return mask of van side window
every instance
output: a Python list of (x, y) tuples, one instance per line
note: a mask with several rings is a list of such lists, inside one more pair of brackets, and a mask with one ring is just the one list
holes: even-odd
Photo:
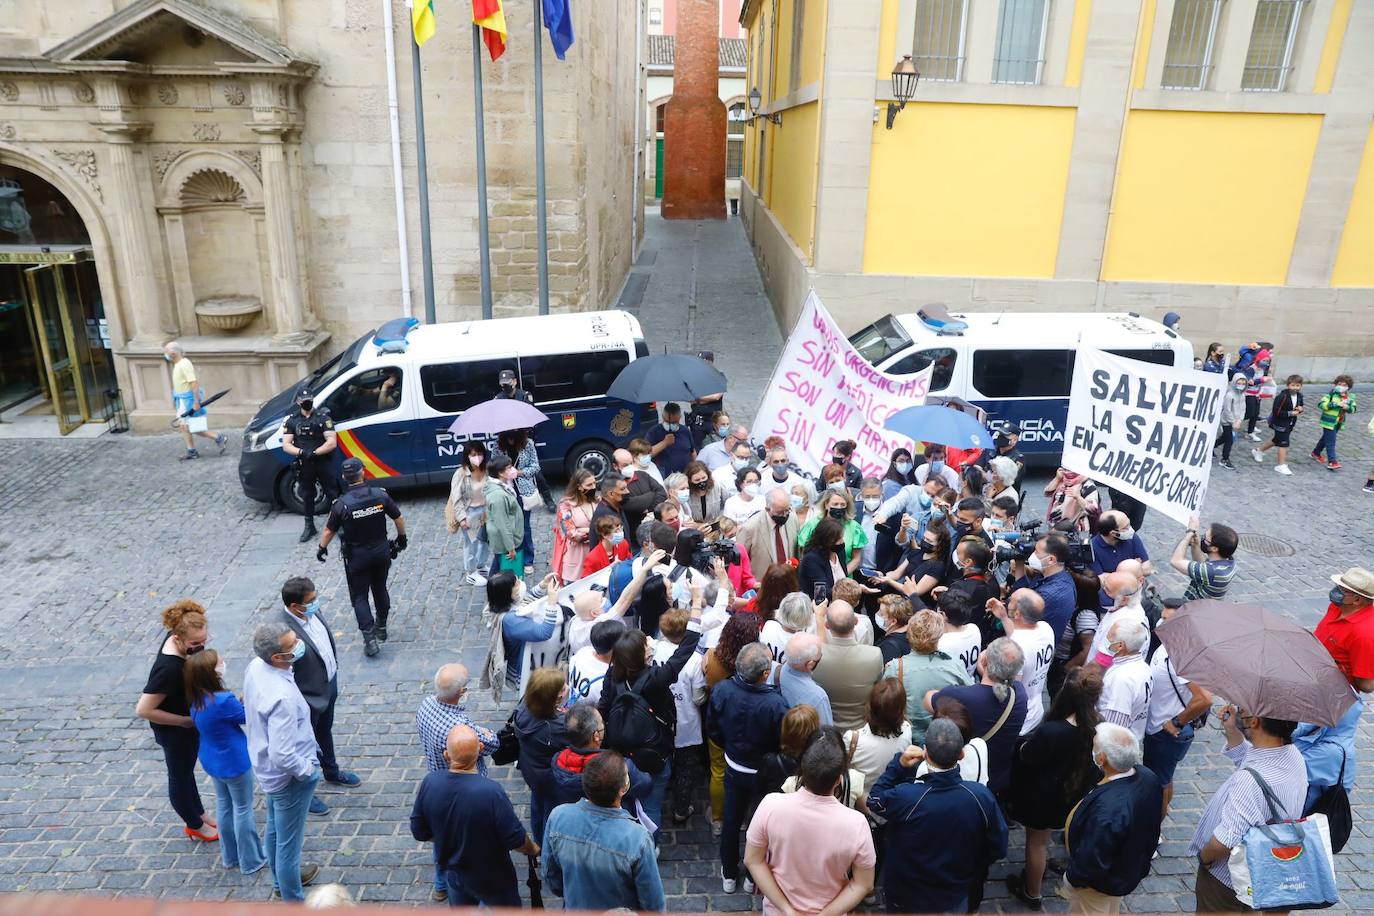
[(325, 404), (336, 424), (347, 422), (397, 409), (401, 402), (403, 371), (397, 367), (385, 367), (362, 372), (350, 379), (332, 393)]
[(891, 375), (910, 375), (921, 371), (934, 362), (935, 367), (929, 391), (936, 392), (946, 389), (950, 383), (957, 358), (957, 352), (951, 348), (931, 348), (909, 354), (883, 371)]
[(1133, 359), (1149, 363), (1166, 366), (1175, 366), (1175, 354), (1173, 349), (1160, 349), (1112, 349), (1105, 352), (1125, 358)]
[(610, 384), (629, 363), (629, 358), (625, 350), (601, 350), (585, 352), (520, 357), (520, 376), (524, 387), (532, 396), (536, 404), (604, 396)]
[(502, 369), (516, 369), (516, 359), (504, 358), (422, 366), (420, 370), (421, 389), (425, 402), (433, 409), (441, 413), (454, 414), (494, 397), (499, 389), (498, 375)]
[(1070, 350), (1026, 349), (1022, 350), (978, 350), (973, 354), (972, 383), (975, 390), (986, 398), (1044, 397), (1066, 397), (1070, 394), (1074, 363), (1074, 352)]

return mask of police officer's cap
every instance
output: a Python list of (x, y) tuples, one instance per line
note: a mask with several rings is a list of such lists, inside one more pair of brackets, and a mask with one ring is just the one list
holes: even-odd
[(302, 387), (295, 393), (295, 401), (298, 403), (309, 400), (313, 400), (313, 394), (308, 387)]
[(510, 369), (504, 369), (500, 371), (498, 378), (500, 382), (503, 383), (509, 381), (516, 381), (516, 376), (514, 371)]
[(342, 463), (342, 471), (344, 475), (351, 476), (360, 473), (364, 470), (364, 466), (361, 460), (355, 457), (346, 458)]

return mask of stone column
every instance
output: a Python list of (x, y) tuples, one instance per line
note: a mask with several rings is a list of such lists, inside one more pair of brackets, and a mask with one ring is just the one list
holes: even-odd
[(289, 338), (305, 330), (305, 314), (301, 283), (301, 269), (296, 237), (292, 189), (285, 154), (284, 141), (288, 128), (281, 125), (252, 125), (259, 136), (269, 263), (271, 274), (271, 305), (277, 339)]
[(719, 59), (719, 0), (677, 0), (678, 18), (675, 51), (673, 95), (667, 103), (665, 116), (664, 195), (661, 208), (664, 219), (724, 219), (726, 132), (725, 109), (718, 95)]

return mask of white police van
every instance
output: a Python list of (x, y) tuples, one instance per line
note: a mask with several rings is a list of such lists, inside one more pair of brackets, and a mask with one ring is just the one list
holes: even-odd
[(309, 376), (289, 385), (262, 406), (245, 430), (238, 474), (246, 496), (299, 511), (290, 458), (281, 448), (281, 426), (302, 387), (313, 393), (315, 404), (329, 409), (338, 438), (334, 473), (344, 457), (360, 458), (369, 479), (387, 487), (448, 482), (462, 457), (462, 446), (468, 437), (451, 434), (448, 427), (466, 409), (496, 396), (500, 371), (509, 369), (549, 419), (535, 428), (535, 440), (544, 472), (563, 474), (582, 466), (600, 477), (611, 467), (611, 453), (658, 421), (653, 407), (607, 398), (607, 387), (630, 362), (649, 353), (638, 320), (622, 310), (420, 325), (413, 319), (396, 319), (363, 336)]
[(962, 398), (986, 411), (989, 428), (996, 431), (1012, 423), (1021, 429), (1018, 448), (1027, 456), (1061, 454), (1076, 352), (1081, 347), (1094, 348), (1135, 360), (1179, 367), (1192, 367), (1193, 346), (1157, 321), (1131, 313), (985, 312), (952, 314), (942, 305), (928, 305), (914, 314), (887, 315), (848, 338), (850, 342), (871, 365), (894, 376), (913, 374), (934, 365), (930, 394)]

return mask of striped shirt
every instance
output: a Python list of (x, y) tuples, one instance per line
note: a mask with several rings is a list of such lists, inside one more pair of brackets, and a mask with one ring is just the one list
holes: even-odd
[(1184, 594), (1184, 600), (1219, 599), (1226, 594), (1235, 572), (1234, 560), (1228, 559), (1194, 561), (1187, 563), (1189, 584)]
[[(1276, 748), (1255, 748), (1247, 740), (1224, 751), (1237, 768), (1218, 789), (1208, 804), (1189, 848), (1189, 855), (1196, 856), (1213, 836), (1229, 849), (1238, 846), (1249, 828), (1267, 823), (1270, 819), (1269, 806), (1259, 785), (1245, 768), (1252, 768), (1269, 784), (1280, 804), (1280, 814), (1286, 818), (1299, 818), (1302, 814), (1308, 786), (1306, 766), (1299, 749), (1291, 744)], [(1208, 867), (1210, 873), (1228, 887), (1233, 887), (1227, 858), (1223, 857)]]

